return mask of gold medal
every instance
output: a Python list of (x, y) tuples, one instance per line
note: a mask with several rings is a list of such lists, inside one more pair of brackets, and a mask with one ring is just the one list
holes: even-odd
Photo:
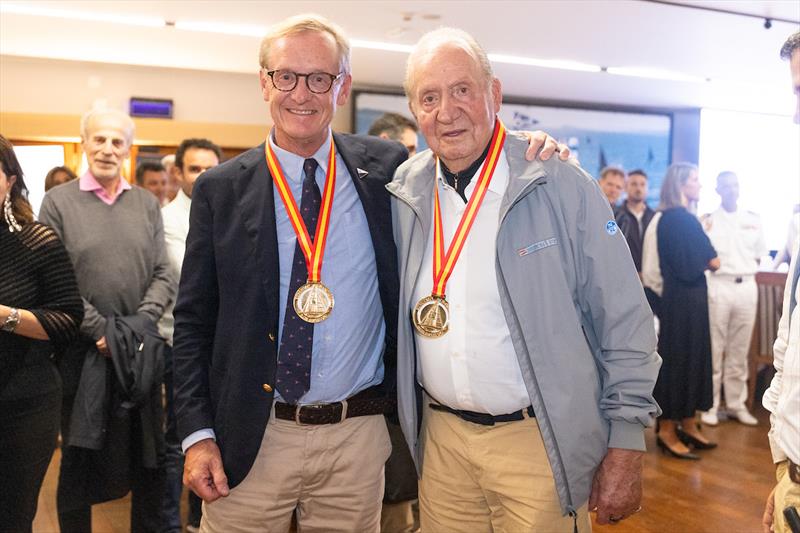
[(309, 323), (317, 323), (326, 319), (330, 314), (334, 306), (334, 298), (331, 292), (326, 286), (319, 282), (310, 282), (299, 287), (294, 296), (293, 300), (293, 304), (295, 311), (300, 318)]
[(412, 321), (418, 333), (426, 337), (433, 338), (437, 338), (447, 333), (449, 326), (449, 305), (445, 298), (431, 295), (423, 298), (417, 303), (412, 314)]
[(320, 282), (324, 254), (332, 209), (336, 179), (335, 145), (332, 137), (331, 142), (326, 179), (315, 235), (312, 241), (276, 156), (272, 151), (269, 138), (266, 142), (265, 149), (267, 164), (284, 205), (297, 238), (297, 242), (304, 255), (308, 272), (308, 282), (298, 289), (293, 298), (293, 306), (298, 316), (303, 320), (310, 323), (317, 323), (326, 319), (330, 314), (334, 306), (334, 299), (331, 291)]
[(431, 294), (419, 300), (412, 313), (412, 321), (419, 335), (431, 338), (437, 338), (447, 333), (449, 326), (449, 305), (445, 297), (446, 285), (464, 246), (468, 235), (484, 198), (501, 153), (506, 136), (505, 126), (497, 118), (488, 153), (475, 187), (446, 253), (445, 254), (441, 212), (438, 191), (438, 186), (440, 165), (437, 157), (436, 164), (437, 177), (434, 181), (433, 240), (433, 289)]

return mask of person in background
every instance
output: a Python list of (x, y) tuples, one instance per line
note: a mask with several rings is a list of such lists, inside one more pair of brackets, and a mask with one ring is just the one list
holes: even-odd
[[(83, 116), (81, 122), (81, 141), (88, 163), (88, 171), (77, 180), (51, 190), (44, 196), (39, 218), (54, 228), (70, 253), (84, 306), (80, 337), (65, 353), (61, 365), (64, 382), (64, 398), (61, 430), (64, 442), (57, 495), (59, 525), (63, 533), (87, 533), (92, 530), (91, 505), (132, 493), (130, 529), (132, 533), (158, 531), (163, 487), (163, 434), (161, 430), (160, 404), (147, 403), (147, 409), (136, 407), (113, 409), (123, 397), (123, 384), (112, 377), (105, 385), (95, 377), (115, 376), (116, 367), (111, 360), (118, 332), (118, 319), (131, 317), (144, 327), (136, 331), (145, 339), (138, 347), (143, 358), (150, 354), (140, 350), (150, 345), (145, 330), (152, 330), (175, 294), (175, 282), (166, 252), (160, 208), (155, 197), (144, 189), (131, 186), (122, 176), (122, 169), (133, 142), (135, 125), (127, 114), (112, 109), (94, 109)], [(146, 392), (147, 400), (160, 399), (160, 374), (157, 355), (152, 376), (158, 383)], [(109, 417), (88, 418), (90, 409), (103, 398), (107, 398)]]
[[(189, 219), (193, 186), (197, 178), (205, 171), (219, 165), (222, 154), (220, 147), (207, 139), (192, 138), (183, 140), (176, 151), (173, 172), (177, 182), (180, 186), (174, 199), (162, 209), (166, 246), (170, 264), (175, 274), (176, 292), (184, 257), (186, 236), (189, 230)], [(164, 379), (166, 394), (167, 421), (165, 438), (166, 450), (165, 462), (166, 466), (165, 495), (163, 506), (163, 519), (166, 532), (181, 533), (180, 507), (184, 459), (178, 434), (174, 405), (173, 366), (172, 349), (174, 328), (173, 305), (169, 305), (159, 322), (159, 331), (166, 341)], [(199, 529), (202, 513), (201, 506), (202, 500), (190, 490), (188, 496), (189, 508), (187, 530), (191, 531)]]
[(648, 193), (648, 178), (645, 172), (637, 169), (628, 173), (625, 183), (626, 199), (616, 212), (615, 218), (619, 228), (624, 234), (638, 273), (642, 272), (642, 253), (644, 237), (647, 228), (655, 214), (654, 210), (647, 205), (646, 201)]
[[(768, 497), (762, 521), (763, 533), (791, 533), (790, 528), (783, 513), (788, 506), (800, 509), (800, 316), (797, 303), (800, 298), (800, 261), (798, 255), (800, 240), (795, 239), (792, 257), (783, 298), (783, 310), (774, 347), (774, 365), (776, 372), (770, 385), (763, 398), (763, 406), (771, 413), (769, 439), (773, 460), (776, 465), (776, 485)], [(795, 123), (800, 124), (800, 31), (789, 37), (781, 49), (781, 58), (789, 61), (792, 85), (796, 98)]]
[(394, 113), (386, 113), (374, 121), (367, 134), (399, 142), (405, 146), (408, 151), (410, 157), (414, 156), (417, 150), (418, 144), (418, 126), (414, 121), (400, 114)]
[(168, 154), (161, 159), (161, 163), (164, 167), (167, 173), (167, 182), (166, 193), (167, 201), (170, 202), (175, 198), (179, 189), (181, 188), (175, 175), (175, 154)]
[(56, 186), (68, 182), (77, 178), (76, 174), (72, 170), (65, 166), (58, 166), (51, 169), (47, 174), (45, 178), (45, 185), (44, 183), (45, 192)]
[(0, 134), (0, 266), (4, 274), (0, 277), (0, 473), (0, 530), (17, 533), (30, 532), (36, 512), (39, 491), (56, 444), (59, 427), (61, 406), (61, 383), (52, 354), (57, 354), (76, 338), (83, 315), (83, 307), (70, 258), (59, 238), (51, 228), (34, 221), (32, 209), (28, 202), (23, 173), (10, 142)]
[[(387, 416), (387, 426), (392, 444), (392, 452), (385, 468), (385, 487), (384, 500), (381, 512), (381, 533), (409, 533), (415, 530), (415, 524), (419, 521), (417, 500), (418, 492), (417, 471), (398, 422)], [(418, 127), (415, 122), (402, 115), (395, 113), (385, 113), (370, 126), (368, 134), (382, 138), (399, 142), (406, 146), (409, 152), (409, 157), (415, 155), (418, 144)]]
[(739, 190), (739, 180), (735, 173), (726, 171), (720, 173), (717, 178), (716, 190), (721, 200), (721, 206), (715, 211), (702, 217), (702, 224), (722, 263), (718, 270), (707, 274), (713, 374), (713, 404), (711, 409), (701, 414), (703, 424), (714, 426), (718, 424), (721, 394), (723, 388), (727, 415), (745, 425), (754, 426), (759, 422), (746, 408), (748, 368), (748, 354), (757, 311), (758, 293), (755, 276), (761, 257), (766, 254), (767, 250), (760, 217), (755, 213), (738, 208)]
[(608, 200), (612, 210), (615, 211), (625, 185), (625, 172), (621, 167), (609, 166), (602, 169), (599, 180), (598, 181), (601, 189)]
[(135, 175), (135, 180), (137, 185), (151, 192), (159, 200), (159, 205), (164, 206), (167, 202), (167, 173), (165, 168), (159, 161), (143, 160), (137, 167)]
[[(719, 270), (720, 260), (696, 217), (687, 210), (687, 204), (699, 197), (700, 185), (696, 166), (688, 163), (677, 163), (669, 166), (662, 185), (658, 219), (651, 222), (648, 233), (655, 232), (655, 245), (663, 284), (660, 290), (658, 351), (664, 361), (654, 391), (654, 397), (663, 411), (657, 427), (657, 444), (662, 451), (680, 459), (700, 459), (688, 448), (709, 449), (717, 447), (702, 434), (696, 421), (696, 412), (708, 410), (713, 404), (711, 352), (707, 292), (705, 270)], [(643, 271), (648, 271), (648, 260), (651, 256), (645, 248)], [(652, 245), (647, 239), (644, 248)]]

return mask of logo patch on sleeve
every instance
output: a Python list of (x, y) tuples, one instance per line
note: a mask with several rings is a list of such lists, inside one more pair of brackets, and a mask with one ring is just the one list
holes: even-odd
[(617, 221), (611, 220), (607, 222), (605, 227), (606, 231), (609, 235), (615, 235), (618, 231), (618, 226), (616, 222)]

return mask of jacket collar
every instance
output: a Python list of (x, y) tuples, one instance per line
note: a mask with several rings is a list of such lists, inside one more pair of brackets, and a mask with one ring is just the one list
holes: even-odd
[[(407, 162), (408, 169), (401, 173), (386, 187), (390, 192), (405, 201), (422, 219), (424, 228), (429, 224), (435, 174), (435, 159), (432, 150), (425, 150)], [(541, 160), (527, 161), (524, 156), (528, 146), (528, 141), (526, 137), (517, 133), (509, 133), (504, 144), (504, 149), (509, 166), (509, 180), (501, 207), (501, 212), (507, 210), (528, 188), (532, 184), (547, 174)]]

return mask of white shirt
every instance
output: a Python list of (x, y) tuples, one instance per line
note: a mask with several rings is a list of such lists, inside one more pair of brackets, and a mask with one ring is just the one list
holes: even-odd
[[(166, 247), (169, 260), (171, 266), (177, 274), (176, 279), (179, 279), (185, 251), (185, 243), (189, 228), (189, 219), (191, 200), (180, 188), (175, 198), (161, 210), (163, 222)], [(168, 344), (172, 346), (174, 329), (174, 318), (173, 314), (174, 300), (164, 312), (158, 324), (159, 333), (167, 340)]]
[[(797, 253), (800, 242), (796, 240), (784, 296), (783, 311), (779, 324), (777, 338), (773, 348), (776, 373), (768, 389), (763, 396), (763, 406), (772, 413), (769, 440), (774, 462), (778, 462), (789, 458), (796, 464), (800, 464), (800, 306), (796, 306), (789, 321), (790, 295), (794, 269), (799, 267)], [(798, 283), (795, 294), (800, 302), (800, 283)]]
[(702, 222), (705, 230), (720, 259), (720, 268), (715, 272), (709, 274), (709, 278), (718, 277), (727, 277), (750, 276), (755, 274), (758, 268), (758, 261), (767, 251), (760, 218), (757, 214), (740, 209), (731, 213), (720, 207), (716, 211), (702, 218)]
[(661, 217), (661, 211), (658, 211), (653, 217), (645, 232), (643, 242), (642, 265), (642, 270), (641, 274), (643, 286), (649, 288), (659, 296), (663, 295), (663, 278), (660, 268), (660, 262), (658, 250), (657, 227)]
[[(446, 297), (450, 307), (449, 331), (439, 339), (415, 335), (418, 360), (418, 380), (430, 395), (438, 401), (453, 408), (497, 415), (514, 412), (531, 404), (524, 383), (503, 312), (495, 272), (496, 250), (496, 236), (499, 226), (500, 205), (508, 183), (509, 167), (503, 150), (483, 201), (446, 288)], [(466, 206), (456, 191), (441, 178), (436, 181), (440, 197), (445, 253), (449, 246)], [(431, 228), (414, 295), (414, 302), (431, 294), (433, 282), (432, 273), (433, 233)], [(466, 188), (465, 195), (469, 198), (477, 182), (480, 170)]]

